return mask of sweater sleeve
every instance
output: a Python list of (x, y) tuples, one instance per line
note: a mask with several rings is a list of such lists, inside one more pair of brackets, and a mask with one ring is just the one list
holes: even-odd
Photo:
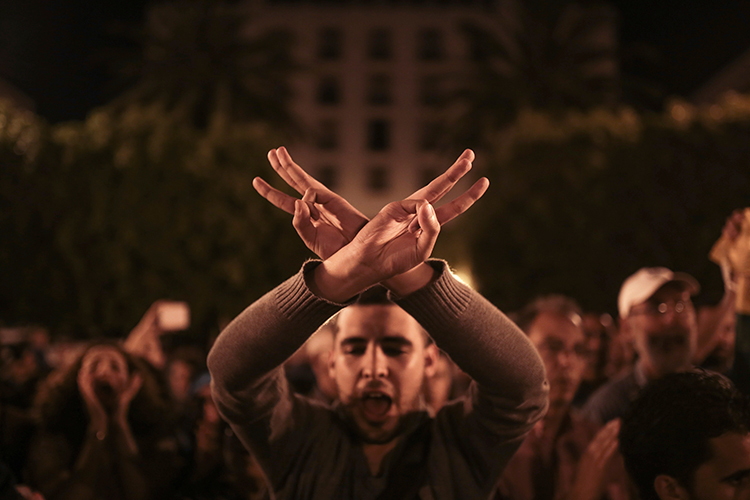
[(450, 470), (455, 473), (432, 478), (436, 488), (446, 491), (464, 491), (458, 498), (475, 498), (488, 494), (507, 462), (535, 423), (544, 416), (548, 401), (548, 384), (543, 364), (536, 350), (523, 332), (506, 316), (478, 293), (452, 277), (445, 262), (432, 260), (428, 264), (435, 268), (437, 277), (431, 284), (396, 302), (426, 329), (438, 345), (474, 380), (469, 397), (459, 403), (446, 406), (438, 414), (436, 420), (436, 444), (432, 457), (436, 471)]
[(269, 444), (273, 434), (279, 434), (304, 419), (293, 417), (293, 399), (289, 393), (283, 371), (282, 365), (325, 321), (342, 308), (343, 304), (333, 304), (315, 296), (307, 286), (306, 277), (319, 262), (309, 260), (297, 274), (256, 301), (229, 324), (217, 339), (209, 354), (207, 362), (211, 377), (212, 396), (220, 413), (244, 444), (253, 450), (262, 466), (271, 454)]

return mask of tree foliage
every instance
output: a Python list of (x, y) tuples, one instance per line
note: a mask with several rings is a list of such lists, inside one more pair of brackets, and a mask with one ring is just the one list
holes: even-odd
[(114, 110), (135, 106), (159, 105), (166, 111), (200, 129), (209, 128), (215, 119), (224, 119), (230, 123), (261, 120), (279, 130), (292, 131), (297, 127), (288, 107), (290, 93), (287, 78), (295, 68), (290, 53), (292, 39), (289, 34), (278, 30), (255, 33), (252, 15), (231, 2), (210, 0), (171, 0), (157, 3), (148, 8), (145, 26), (134, 36), (141, 43), (141, 50), (124, 59), (116, 59), (115, 70), (128, 84), (128, 89), (109, 106)]
[[(216, 326), (220, 318), (229, 318), (294, 271), (306, 253), (292, 229), (281, 229), (290, 222), (254, 192), (251, 183), (254, 176), (268, 173), (265, 148), (276, 139), (264, 126), (248, 124), (203, 132), (177, 119), (158, 105), (145, 107), (130, 107), (126, 113), (113, 113), (107, 108), (95, 111), (84, 121), (49, 127), (32, 115), (18, 113), (7, 107), (0, 108), (0, 119), (12, 123), (21, 122), (28, 134), (12, 134), (3, 127), (0, 142), (3, 157), (0, 191), (3, 203), (0, 230), (5, 239), (0, 256), (0, 316), (5, 322), (34, 321), (74, 335), (121, 333), (132, 327), (153, 300), (166, 297), (189, 301), (198, 326)], [(20, 142), (27, 135), (34, 140), (21, 152)]]
[(616, 19), (615, 11), (607, 4), (597, 3), (584, 5), (570, 0), (540, 1), (510, 0), (498, 3), (496, 10), (484, 23), (466, 22), (461, 27), (471, 51), (473, 62), (469, 70), (462, 75), (459, 95), (463, 110), (460, 126), (454, 127), (456, 138), (461, 144), (478, 144), (487, 139), (486, 133), (513, 124), (520, 110), (531, 108), (557, 112), (573, 109), (585, 110), (604, 105), (615, 105), (619, 95), (620, 78), (617, 58)]
[(717, 300), (722, 292), (719, 269), (707, 259), (708, 250), (720, 234), (725, 219), (734, 208), (747, 205), (750, 182), (750, 98), (731, 94), (724, 102), (699, 111), (684, 103), (674, 103), (665, 114), (639, 115), (630, 109), (570, 112), (561, 117), (534, 111), (522, 112), (517, 123), (495, 142), (498, 146), (490, 154), (489, 176), (493, 184), (487, 200), (469, 215), (473, 218), (467, 236), (477, 280), (483, 293), (504, 308), (515, 309), (539, 293), (559, 292), (569, 294), (594, 310), (614, 312), (617, 294), (623, 279), (643, 266), (663, 265), (694, 274), (704, 285), (706, 300)]

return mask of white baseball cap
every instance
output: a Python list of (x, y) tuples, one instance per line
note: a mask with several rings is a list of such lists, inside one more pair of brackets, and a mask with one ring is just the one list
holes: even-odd
[(626, 318), (633, 306), (640, 304), (646, 301), (664, 285), (671, 282), (677, 282), (684, 285), (692, 296), (699, 292), (700, 286), (697, 280), (688, 274), (679, 272), (676, 273), (664, 267), (653, 267), (651, 268), (642, 268), (625, 280), (621, 288), (618, 299), (618, 305), (619, 313), (621, 318)]

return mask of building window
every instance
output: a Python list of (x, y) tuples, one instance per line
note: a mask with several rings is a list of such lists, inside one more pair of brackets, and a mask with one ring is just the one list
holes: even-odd
[(477, 37), (470, 37), (468, 45), (468, 56), (469, 60), (477, 62), (484, 62), (489, 60), (492, 53), (492, 48)]
[(319, 121), (317, 133), (317, 145), (319, 149), (329, 150), (337, 148), (339, 144), (338, 129), (338, 124), (335, 120), (329, 119)]
[(367, 103), (374, 105), (385, 105), (390, 104), (392, 100), (391, 91), (391, 79), (389, 75), (383, 74), (376, 74), (370, 76), (367, 93)]
[(375, 151), (380, 151), (387, 150), (390, 146), (390, 124), (387, 120), (379, 119), (369, 120), (367, 131), (367, 141), (368, 149)]
[(338, 79), (332, 76), (322, 77), (318, 84), (317, 95), (317, 102), (326, 105), (333, 105), (338, 104), (341, 100), (341, 91)]
[(384, 60), (392, 58), (392, 35), (390, 31), (386, 29), (375, 29), (369, 32), (367, 40), (367, 54), (370, 59), (377, 60)]
[(388, 169), (383, 166), (375, 166), (368, 169), (367, 176), (367, 187), (372, 191), (379, 192), (388, 189), (390, 181)]
[(332, 190), (337, 188), (339, 180), (338, 177), (338, 169), (333, 165), (325, 165), (317, 168), (317, 179), (327, 187)]
[(422, 77), (420, 84), (420, 102), (426, 106), (437, 106), (441, 104), (444, 98), (443, 79), (437, 75), (429, 75)]
[(439, 122), (433, 121), (426, 121), (421, 123), (419, 141), (419, 145), (422, 150), (430, 151), (438, 149), (441, 133), (441, 126)]
[(343, 35), (340, 29), (336, 28), (324, 28), (319, 32), (318, 43), (318, 57), (323, 60), (337, 60), (341, 58), (342, 52), (342, 43)]
[(418, 35), (418, 59), (426, 61), (434, 61), (443, 59), (445, 55), (444, 41), (442, 32), (436, 29), (431, 28), (421, 29)]

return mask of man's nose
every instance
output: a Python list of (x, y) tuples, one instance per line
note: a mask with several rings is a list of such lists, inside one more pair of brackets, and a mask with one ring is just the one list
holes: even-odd
[(381, 349), (377, 347), (369, 347), (365, 357), (363, 372), (363, 376), (366, 378), (385, 378), (388, 374), (388, 369), (387, 358)]

